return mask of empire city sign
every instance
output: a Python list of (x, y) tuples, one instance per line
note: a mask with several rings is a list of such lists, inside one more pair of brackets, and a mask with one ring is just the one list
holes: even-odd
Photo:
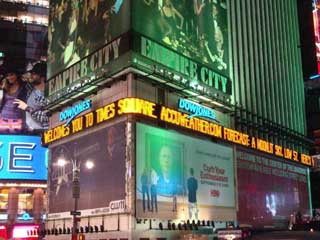
[[(232, 83), (230, 79), (211, 69), (210, 68), (191, 59), (167, 48), (143, 36), (136, 35), (135, 38), (134, 50), (147, 59), (144, 59), (136, 59), (137, 64), (146, 67), (148, 64), (148, 59), (164, 67), (165, 68), (158, 67), (154, 70), (162, 74), (169, 71), (173, 81), (179, 81), (186, 85), (191, 89), (207, 93), (208, 95), (213, 94), (218, 91), (227, 95), (232, 95)], [(153, 68), (155, 64), (150, 63)], [(168, 78), (169, 76), (164, 76)]]
[(112, 41), (107, 44), (100, 49), (92, 53), (75, 64), (58, 74), (49, 79), (46, 85), (48, 94), (48, 98), (50, 102), (54, 102), (66, 97), (69, 93), (70, 94), (76, 93), (80, 91), (79, 89), (92, 87), (92, 83), (96, 79), (89, 77), (93, 74), (97, 73), (104, 68), (103, 74), (110, 74), (111, 70), (113, 70), (110, 65), (114, 61), (118, 59), (125, 53), (129, 51), (130, 46), (129, 41), (129, 37), (128, 33), (127, 33)]
[(180, 98), (178, 103), (179, 109), (190, 113), (193, 114), (187, 118), (200, 117), (206, 118), (210, 120), (216, 121), (216, 119), (215, 112), (211, 109), (202, 105), (196, 103), (182, 98)]
[(124, 98), (106, 105), (95, 110), (80, 116), (72, 120), (70, 126), (60, 125), (43, 133), (42, 143), (46, 145), (74, 134), (90, 128), (99, 124), (105, 123), (111, 120), (124, 115), (131, 114), (138, 115), (161, 121), (186, 129), (223, 140), (230, 143), (234, 143), (243, 146), (292, 161), (310, 166), (314, 166), (314, 161), (310, 156), (296, 151), (270, 142), (235, 130), (224, 127), (216, 123), (195, 117), (190, 118), (188, 114), (145, 100), (137, 98)]

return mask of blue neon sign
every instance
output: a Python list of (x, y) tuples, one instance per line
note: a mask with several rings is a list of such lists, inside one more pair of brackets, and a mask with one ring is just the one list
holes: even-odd
[(6, 135), (0, 135), (0, 179), (6, 179), (10, 180), (14, 179), (18, 180), (47, 180), (47, 152), (48, 154), (47, 148), (41, 147), (41, 137), (35, 136)]
[(191, 114), (188, 118), (198, 117), (202, 117), (207, 118), (207, 119), (216, 121), (216, 117), (215, 112), (211, 109), (209, 108), (194, 102), (181, 98), (179, 100), (178, 106), (179, 104), (179, 109), (180, 109), (187, 112)]
[(67, 120), (65, 124), (65, 126), (69, 125), (69, 124), (76, 116), (85, 111), (91, 108), (92, 104), (92, 103), (91, 99), (89, 99), (81, 102), (72, 107), (68, 108), (60, 113), (60, 117), (59, 118), (60, 122)]

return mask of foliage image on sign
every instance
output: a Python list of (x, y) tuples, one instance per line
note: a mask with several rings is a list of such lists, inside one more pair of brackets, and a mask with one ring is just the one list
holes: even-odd
[(233, 152), (232, 148), (185, 136), (171, 131), (167, 131), (141, 124), (137, 124), (137, 173), (136, 177), (137, 215), (140, 217), (170, 219), (214, 219), (213, 209), (221, 207), (231, 209), (235, 207)]
[(38, 180), (47, 181), (47, 148), (41, 147), (41, 138), (37, 136), (8, 135), (7, 135), (0, 135), (0, 179), (3, 180)]
[(68, 0), (54, 0), (50, 2), (50, 12), (49, 31), (48, 36), (49, 40), (48, 61), (48, 76), (49, 78), (68, 67), (105, 45), (116, 37), (129, 30), (129, 18), (130, 0), (101, 0), (103, 1), (89, 0), (74, 1)]
[(228, 64), (229, 53), (228, 52), (228, 35), (227, 12), (227, 5), (226, 0), (163, 0), (159, 1), (147, 0), (135, 0), (133, 3), (133, 27), (135, 31), (156, 41), (185, 56), (200, 62), (203, 64), (207, 64), (220, 73), (228, 76), (229, 69)]
[[(80, 194), (78, 210), (87, 210), (80, 215), (90, 215), (114, 213), (114, 211), (124, 211), (125, 185), (125, 123), (121, 122), (112, 126), (96, 131), (63, 144), (59, 144), (50, 150), (49, 179), (49, 214), (61, 213), (70, 216), (70, 210), (73, 209), (73, 194)], [(73, 170), (72, 161), (76, 161), (78, 166), (80, 166), (79, 181), (80, 185), (72, 184)], [(92, 168), (88, 169), (86, 165), (88, 161), (92, 162)], [(61, 164), (61, 159), (63, 159), (64, 164)], [(73, 186), (77, 188), (73, 190)]]

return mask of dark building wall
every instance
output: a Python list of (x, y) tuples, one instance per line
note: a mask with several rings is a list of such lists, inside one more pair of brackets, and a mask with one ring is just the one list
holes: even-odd
[(312, 4), (312, 0), (308, 1), (302, 0), (297, 0), (300, 31), (301, 44), (300, 44), (302, 60), (303, 71), (303, 75), (305, 80), (309, 79), (309, 77), (317, 74), (317, 63), (316, 54), (315, 39), (313, 19), (312, 13), (313, 9)]
[(47, 27), (45, 22), (40, 23), (33, 20), (29, 21), (24, 21), (23, 16), (30, 16), (34, 19), (39, 18), (48, 19), (48, 8), (38, 5), (25, 4), (23, 3), (8, 2), (0, 1), (0, 51), (4, 53), (6, 59), (9, 59), (16, 64), (18, 68), (24, 68), (27, 63), (37, 61), (46, 57), (47, 53)]

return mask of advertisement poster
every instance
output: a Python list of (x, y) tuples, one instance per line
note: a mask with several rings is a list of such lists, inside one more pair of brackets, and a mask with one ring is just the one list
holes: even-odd
[(168, 131), (141, 124), (137, 124), (137, 173), (136, 177), (137, 189), (136, 195), (137, 197), (137, 215), (142, 218), (183, 219), (213, 219), (213, 207), (235, 208), (234, 180), (233, 153), (232, 148), (219, 145), (210, 142), (192, 138), (177, 133), (173, 131)]
[(38, 136), (7, 135), (0, 135), (0, 180), (36, 180), (47, 181), (47, 155), (48, 153), (47, 148), (41, 146), (41, 138)]
[(49, 30), (48, 37), (49, 41), (48, 60), (48, 79), (54, 75), (77, 62), (91, 53), (102, 47), (121, 34), (129, 30), (130, 12), (130, 0), (85, 0), (75, 1), (67, 0), (52, 0), (50, 3), (50, 11)]
[(33, 65), (28, 72), (24, 73), (18, 69), (14, 62), (7, 60), (0, 68), (0, 88), (0, 134), (38, 134), (47, 129), (49, 125), (49, 118), (45, 107), (48, 101), (44, 93), (46, 77), (46, 62), (38, 62)]
[(319, 75), (320, 73), (320, 9), (320, 1), (318, 0), (313, 0), (313, 19), (315, 35), (315, 40), (317, 62), (318, 70)]
[(309, 214), (309, 198), (308, 187), (307, 168), (302, 166), (295, 165), (266, 155), (253, 153), (247, 150), (237, 149), (238, 185), (238, 196), (239, 206), (238, 219), (240, 224), (248, 224), (256, 228), (263, 228), (264, 226), (287, 227), (290, 215), (301, 213), (300, 215)]
[(133, 27), (135, 31), (150, 38), (180, 54), (207, 65), (222, 74), (228, 76), (229, 68), (228, 64), (229, 56), (228, 41), (227, 0), (161, 0), (157, 1), (149, 0), (135, 0), (133, 3)]
[[(125, 123), (123, 122), (113, 126), (96, 131), (64, 144), (55, 147), (50, 150), (49, 179), (49, 204), (48, 209), (50, 214), (68, 212), (73, 209), (74, 203), (72, 192), (72, 181), (73, 169), (72, 160), (76, 161), (77, 165), (80, 166), (80, 187), (79, 210), (93, 210), (87, 214), (107, 214), (119, 207), (124, 211), (125, 187)], [(89, 160), (93, 165), (90, 170), (86, 167)], [(61, 165), (61, 158), (64, 162)]]

